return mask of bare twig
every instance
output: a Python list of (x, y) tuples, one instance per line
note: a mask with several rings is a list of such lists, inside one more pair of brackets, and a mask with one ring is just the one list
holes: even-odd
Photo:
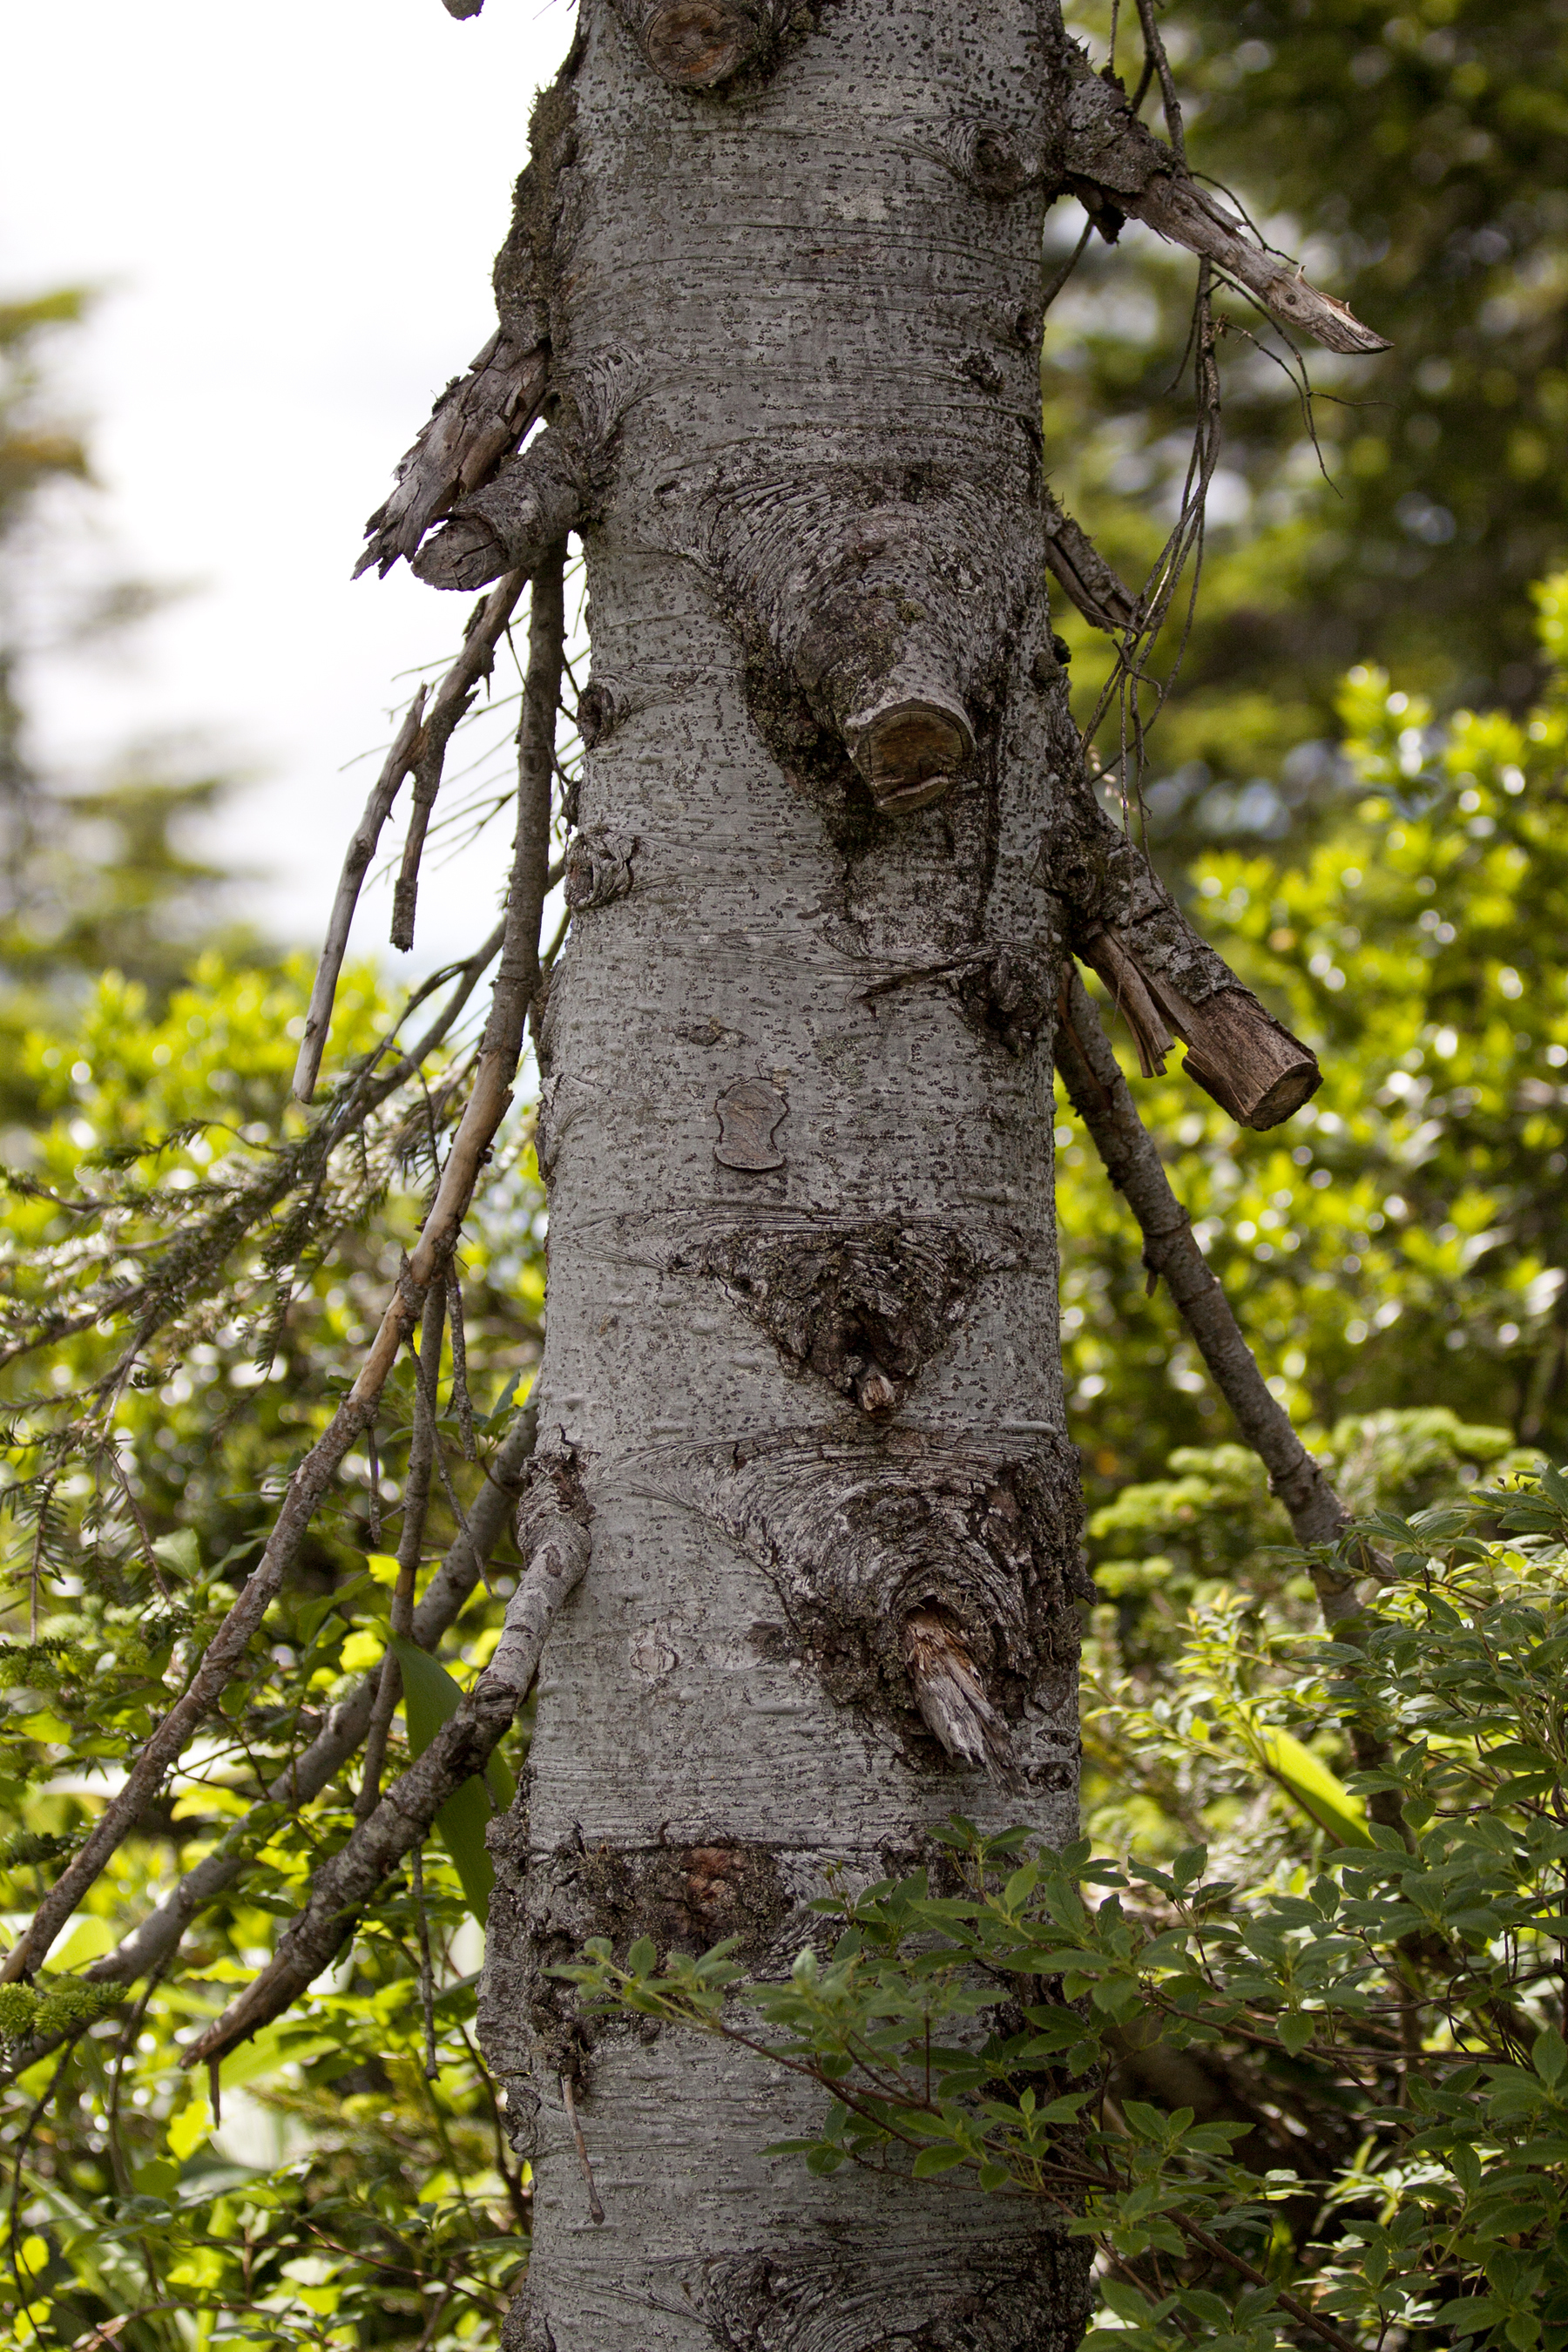
[(451, 1398), (458, 1422), (464, 1458), (471, 1464), (478, 1459), (470, 1391), (468, 1385), (465, 1323), (461, 1280), (456, 1257), (448, 1269), (447, 1305), (453, 1363), (452, 1368)]
[(470, 617), (459, 656), (442, 680), (425, 717), (426, 688), (416, 693), (349, 846), (312, 991), (293, 1083), (296, 1097), (308, 1103), (312, 1097), (330, 1028), (332, 1005), (358, 896), (384, 826), (405, 776), (421, 764), (437, 781), (446, 746), (479, 686), (491, 670), (496, 648), (529, 577), (521, 569), (506, 572)]
[(578, 2116), (570, 2076), (563, 2073), (558, 2077), (563, 2104), (573, 2135), (586, 2186), (590, 2216), (595, 2224), (602, 2224), (605, 2219), (605, 2210), (599, 2197), (582, 2126)]
[(367, 1732), (361, 1784), (354, 1809), (357, 1819), (366, 1819), (378, 1802), (390, 1726), (402, 1695), (402, 1678), (395, 1643), (412, 1638), (415, 1586), (420, 1559), (436, 1447), (435, 1385), (445, 1326), (446, 1286), (427, 1292), (422, 1324), (398, 1552), (398, 1573), (391, 1602), (391, 1630), (394, 1639), (383, 1660), (378, 1688)]
[(0, 1981), (14, 1980), (39, 1964), (59, 1929), (145, 1809), (194, 1731), (234, 1678), (342, 1459), (374, 1418), (386, 1380), (422, 1313), (427, 1289), (445, 1274), (491, 1142), (511, 1098), (510, 1085), (520, 1058), (529, 1003), (538, 983), (540, 920), (549, 861), (550, 787), (563, 619), (563, 544), (540, 568), (532, 613), (518, 826), (505, 937), (470, 1097), (447, 1157), (436, 1199), (355, 1382), (323, 1434), (295, 1471), (265, 1550), (179, 1700), (153, 1732), (123, 1784), (0, 1968)]
[(1146, 67), (1152, 67), (1160, 82), (1165, 122), (1171, 146), (1182, 167), (1186, 168), (1184, 126), (1178, 96), (1169, 61), (1155, 17), (1154, 0), (1136, 0), (1145, 48)]
[[(586, 1562), (586, 1528), (562, 1517), (577, 1540), (543, 1541), (509, 1604), (503, 1635), (489, 1666), (437, 1737), (313, 1880), (310, 1900), (283, 1939), (271, 1965), (190, 2053), (191, 2060), (230, 2047), (289, 2005), (341, 1944), (345, 1921), (429, 1824), (455, 1789), (481, 1769), (526, 1692), (548, 1623)], [(549, 864), (549, 819), (563, 631), (564, 544), (559, 542), (535, 575), (520, 754), (519, 812), (505, 937), (470, 1101), (448, 1156), (434, 1207), (360, 1379), (367, 1382), (382, 1363), (376, 1395), (413, 1321), (407, 1300), (423, 1296), (438, 1273), (443, 1286), (460, 1221), (510, 1095), (530, 1003), (538, 985), (540, 924)]]
[(425, 1894), (423, 1868), (423, 1838), (415, 1843), (411, 1852), (411, 1881), (416, 1907), (420, 1963), (419, 1979), (426, 2052), (424, 2071), (426, 2081), (434, 2082), (438, 2078), (439, 2069), (436, 2042), (434, 2006), (434, 1985), (431, 1941)]
[(293, 1080), (293, 1093), (302, 1103), (311, 1101), (331, 1024), (331, 1010), (359, 894), (384, 824), (413, 758), (421, 735), (426, 688), (422, 684), (412, 700), (348, 846), (313, 985)]

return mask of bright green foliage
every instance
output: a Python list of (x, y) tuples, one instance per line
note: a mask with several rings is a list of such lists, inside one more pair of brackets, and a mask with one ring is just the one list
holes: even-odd
[[(1100, 2245), (1108, 2266), (1097, 2352), (1154, 2352), (1215, 2340), (1251, 2352), (1304, 2342), (1309, 2316), (1331, 2324), (1342, 2344), (1371, 2347), (1398, 2328), (1416, 2343), (1515, 2352), (1568, 2345), (1568, 2048), (1562, 2036), (1568, 1935), (1562, 1894), (1568, 1858), (1568, 1477), (1549, 1470), (1405, 1518), (1384, 1512), (1362, 1524), (1386, 1563), (1346, 1638), (1268, 1636), (1272, 1688), (1163, 1729), (1169, 1748), (1228, 1748), (1231, 1766), (1253, 1770), (1268, 1753), (1265, 1717), (1310, 1735), (1353, 1720), (1384, 1748), (1379, 1767), (1339, 1779), (1318, 1761), (1311, 1787), (1330, 1794), (1347, 1833), (1312, 1832), (1309, 1811), (1267, 1874), (1237, 1879), (1200, 1843), (1157, 1863), (1095, 1862), (1091, 1840), (1052, 1854), (1020, 1830), (989, 1840), (955, 1820), (945, 1866), (817, 1903), (825, 1928), (783, 1985), (744, 1983), (723, 1945), (700, 1959), (595, 1943), (565, 1976), (600, 2010), (620, 2007), (734, 2039), (812, 2075), (828, 2102), (819, 2137), (778, 2147), (824, 2174), (851, 2164), (890, 2165), (917, 2179), (960, 2168), (986, 2193), (1025, 2193)], [(1188, 1656), (1213, 1688), (1220, 1631), (1198, 1622)], [(1397, 1826), (1359, 1814), (1358, 1801), (1382, 1798)]]
[[(1540, 594), (1542, 647), (1554, 665), (1541, 705), (1521, 720), (1462, 712), (1436, 726), (1425, 707), (1371, 671), (1352, 675), (1342, 705), (1359, 798), (1305, 861), (1210, 852), (1194, 869), (1200, 921), (1224, 956), (1320, 1055), (1325, 1081), (1310, 1104), (1280, 1129), (1245, 1135), (1180, 1075), (1132, 1084), (1144, 1119), (1165, 1147), (1173, 1181), (1266, 1370), (1300, 1425), (1328, 1431), (1347, 1413), (1441, 1402), (1472, 1423), (1502, 1425), (1558, 1455), (1567, 1452), (1568, 1081), (1568, 837), (1563, 824), (1564, 579)], [(1173, 1440), (1201, 1440), (1216, 1417), (1198, 1358), (1164, 1299), (1145, 1300), (1139, 1236), (1065, 1114), (1058, 1130), (1064, 1351), (1085, 1467), (1108, 1481), (1157, 1475)]]
[[(7, 2145), (19, 2154), (21, 2234), (0, 2263), (8, 2340), (53, 2346), (136, 2313), (115, 2340), (132, 2352), (184, 2352), (188, 2345), (426, 2344), (429, 2352), (491, 2340), (526, 2239), (528, 2179), (510, 2153), (471, 2030), (488, 1799), (475, 1784), (453, 1870), (434, 1841), (423, 1855), (426, 1926), (434, 1948), (437, 2077), (426, 2081), (417, 1901), (401, 1873), (325, 1984), (223, 2067), (224, 2122), (215, 2137), (205, 2085), (178, 2070), (180, 2049), (252, 1975), (301, 1898), (310, 1871), (352, 1829), (353, 1771), (308, 1809), (257, 1805), (257, 1796), (386, 1648), (389, 1590), (363, 1449), (346, 1469), (211, 1733), (191, 1748), (147, 1832), (123, 1848), (64, 1934), (37, 1990), (0, 1988), (0, 2035), (16, 2055), (34, 2035), (75, 2035), (0, 2093)], [(286, 1100), (308, 974), (237, 969), (210, 955), (159, 1013), (141, 988), (110, 972), (72, 1031), (38, 1029), (25, 1041), (26, 1068), (43, 1112), (6, 1206), (7, 1327), (20, 1338), (49, 1304), (64, 1335), (3, 1372), (9, 1413), (0, 1498), (16, 1528), (0, 1669), (0, 1816), (21, 1826), (0, 1847), (0, 1904), (25, 1915), (96, 1813), (101, 1789), (162, 1714), (256, 1555), (289, 1463), (319, 1433), (370, 1338), (454, 1111), (439, 1060), (328, 1160), (302, 1220), (298, 1182), (258, 1223), (224, 1222), (299, 1152), (305, 1120)], [(480, 1446), (494, 1444), (537, 1347), (542, 1295), (542, 1201), (523, 1124), (507, 1132), (464, 1258), (468, 1373)], [(240, 1884), (197, 1916), (174, 1969), (149, 1992), (84, 1982), (81, 1973), (223, 1838), (250, 1857)], [(496, 1599), (480, 1590), (426, 1671), (455, 1696), (494, 1647), (510, 1577), (503, 1546)], [(145, 1343), (106, 1437), (95, 1417), (139, 1310), (132, 1291), (174, 1269), (163, 1326)], [(378, 1433), (380, 1510), (395, 1514), (413, 1400), (406, 1367), (394, 1380)], [(363, 972), (346, 979), (334, 1036), (352, 1057), (375, 1043), (388, 1016)], [(459, 1500), (472, 1496), (447, 1350), (438, 1430)], [(426, 1529), (428, 1561), (456, 1533), (439, 1485)], [(511, 1777), (495, 1759), (497, 1802), (510, 1799)], [(400, 1727), (387, 1771), (406, 1759)]]

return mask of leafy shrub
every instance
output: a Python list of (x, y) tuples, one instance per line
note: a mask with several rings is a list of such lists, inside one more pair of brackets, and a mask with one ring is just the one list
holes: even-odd
[[(1280, 1636), (1283, 1672), (1247, 1720), (1255, 1748), (1216, 1710), (1184, 1736), (1265, 1765), (1299, 1801), (1296, 1854), (1251, 1882), (1216, 1874), (1204, 1845), (1157, 1863), (1097, 1858), (1088, 1840), (1055, 1854), (1018, 1829), (989, 1840), (955, 1817), (929, 1870), (817, 1902), (824, 1929), (783, 1985), (746, 1982), (722, 1944), (700, 1959), (595, 1943), (567, 1975), (588, 2000), (742, 2042), (816, 2080), (828, 2102), (816, 2137), (778, 2146), (820, 2174), (871, 2164), (922, 2178), (961, 2170), (981, 2193), (1029, 2196), (1100, 2249), (1103, 2309), (1089, 2345), (1102, 2352), (1159, 2352), (1213, 2340), (1245, 2352), (1315, 2340), (1342, 2347), (1475, 2345), (1479, 2352), (1554, 2352), (1568, 2341), (1568, 2042), (1563, 2040), (1568, 1851), (1568, 1476), (1548, 1468), (1405, 1517), (1376, 1513), (1357, 1527), (1384, 1564), (1342, 1638)], [(1376, 1764), (1339, 1778), (1297, 1736), (1330, 1723), (1354, 1729)], [(1309, 1760), (1304, 1789), (1268, 1752), (1268, 1727)], [(1189, 1640), (1212, 1652), (1215, 1629), (1198, 1617)]]

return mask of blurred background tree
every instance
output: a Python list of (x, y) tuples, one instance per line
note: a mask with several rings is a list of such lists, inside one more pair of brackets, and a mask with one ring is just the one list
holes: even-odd
[(82, 505), (95, 491), (86, 439), (62, 401), (57, 356), (89, 312), (89, 298), (78, 288), (0, 305), (0, 1120), (26, 1115), (30, 1101), (18, 1071), (20, 1036), (51, 1005), (73, 1000), (106, 968), (144, 985), (161, 1003), (204, 945), (242, 953), (257, 945), (250, 929), (226, 911), (233, 879), (195, 847), (194, 836), (235, 784), (231, 777), (196, 771), (157, 747), (132, 746), (90, 780), (45, 772), (28, 705), (30, 672), (46, 655), (87, 657), (113, 646), (167, 601), (166, 592), (133, 577), (104, 574), (101, 553), (89, 543)]

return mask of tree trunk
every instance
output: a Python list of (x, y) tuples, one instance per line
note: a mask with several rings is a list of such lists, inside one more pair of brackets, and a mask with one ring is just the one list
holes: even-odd
[[(533, 2352), (1071, 2347), (1085, 2319), (1085, 2252), (1043, 2213), (951, 2185), (807, 2173), (759, 2149), (812, 2125), (816, 2098), (707, 2041), (579, 2018), (550, 1969), (595, 1934), (699, 1949), (731, 1935), (753, 1969), (779, 1973), (813, 1933), (812, 1896), (921, 1866), (946, 1814), (1076, 1835), (1079, 1473), (1065, 1429), (1058, 1338), (1051, 1037), (1064, 944), (1040, 850), (1082, 762), (1048, 626), (1037, 382), (1042, 219), (1069, 92), (1059, 26), (1041, 0), (956, 10), (945, 0), (682, 0), (679, 6), (584, 0), (574, 57), (541, 109), (520, 217), (551, 266), (544, 302), (560, 408), (544, 438), (574, 454), (592, 596), (591, 747), (567, 884), (575, 916), (541, 1025), (540, 1157), (551, 1196), (549, 1335), (539, 1390), (541, 1444), (574, 1470), (591, 1517), (592, 1565), (546, 1650), (530, 1767), (515, 1813), (500, 1824), (482, 2033), (535, 2179), (535, 2252), (512, 2336)], [(447, 542), (464, 564), (487, 531), (517, 556), (515, 511), (499, 499)], [(584, 2132), (604, 2218), (594, 2217), (571, 2109)]]

